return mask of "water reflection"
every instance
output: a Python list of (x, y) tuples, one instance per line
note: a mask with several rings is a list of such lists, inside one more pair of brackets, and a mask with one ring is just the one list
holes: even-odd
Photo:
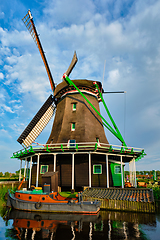
[(97, 215), (83, 215), (63, 214), (33, 213), (33, 212), (15, 211), (15, 210), (10, 212), (8, 219), (13, 219), (13, 227), (9, 229), (6, 229), (6, 237), (9, 237), (11, 239), (51, 239), (49, 240), (56, 239), (56, 240), (63, 239), (87, 239), (91, 240), (102, 239), (106, 239), (110, 240), (119, 239), (127, 240), (131, 239), (148, 240), (147, 236), (143, 230), (145, 228), (140, 226), (151, 226), (153, 231), (156, 227), (156, 216), (153, 214), (132, 213), (122, 212), (102, 211)]

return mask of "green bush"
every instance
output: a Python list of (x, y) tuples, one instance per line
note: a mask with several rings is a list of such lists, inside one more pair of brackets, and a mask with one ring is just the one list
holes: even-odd
[(160, 190), (158, 186), (154, 188), (153, 191), (154, 196), (155, 200), (160, 200)]
[(160, 188), (157, 184), (151, 185), (153, 184), (148, 184), (147, 188), (149, 188), (153, 189), (153, 193), (155, 201), (156, 200), (160, 200)]
[[(1, 201), (6, 202), (7, 198), (8, 189), (12, 189), (10, 187), (6, 187), (6, 186), (0, 189), (0, 197)], [(16, 187), (11, 191), (15, 191), (17, 188)]]

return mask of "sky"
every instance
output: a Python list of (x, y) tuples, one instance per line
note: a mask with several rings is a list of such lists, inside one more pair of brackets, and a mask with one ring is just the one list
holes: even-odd
[[(70, 64), (75, 49), (78, 57), (78, 63), (70, 75), (70, 79), (85, 79), (102, 81), (104, 91), (127, 91), (123, 94), (105, 94), (104, 98), (109, 110), (128, 146), (144, 149), (147, 155), (136, 163), (137, 170), (160, 170), (160, 47), (160, 1), (154, 0), (43, 0), (9, 0), (5, 1), (1, 0), (0, 5), (0, 153), (0, 172), (16, 172), (20, 166), (20, 161), (16, 159), (11, 159), (12, 153), (23, 148), (16, 140), (48, 97), (52, 93), (47, 75), (37, 47), (21, 19), (26, 15), (28, 9), (30, 9), (44, 50), (56, 85), (61, 82), (61, 77)], [(53, 121), (52, 119), (36, 141), (45, 144), (50, 134)], [(122, 145), (112, 134), (105, 130), (109, 144)], [(100, 104), (101, 114), (108, 120), (102, 104)]]

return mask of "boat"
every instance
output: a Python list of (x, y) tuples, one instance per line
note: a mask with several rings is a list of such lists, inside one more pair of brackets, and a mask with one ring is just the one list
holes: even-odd
[(90, 228), (92, 227), (91, 223), (95, 225), (101, 223), (101, 219), (100, 213), (99, 213), (95, 215), (76, 214), (64, 213), (52, 213), (50, 214), (41, 212), (41, 213), (21, 211), (12, 209), (6, 216), (6, 221), (13, 220), (14, 237), (15, 235), (20, 239), (54, 239), (55, 237), (61, 239), (61, 235), (62, 229), (66, 232), (66, 229), (71, 229), (72, 235), (75, 236), (75, 235), (83, 230), (83, 225), (86, 226), (86, 225)]
[[(22, 211), (13, 209), (8, 213), (7, 218), (7, 220), (13, 219), (15, 223), (13, 224), (20, 228), (27, 228), (26, 224), (25, 226), (27, 220), (33, 221), (35, 223), (42, 221), (47, 222), (45, 223), (49, 225), (48, 226), (46, 225), (47, 228), (52, 226), (51, 221), (55, 221), (57, 224), (60, 223), (68, 223), (80, 221), (83, 223), (84, 222), (86, 222), (91, 223), (89, 222), (95, 223), (99, 223), (102, 219), (100, 215), (100, 211), (98, 214), (94, 215), (82, 214), (84, 215), (79, 214), (61, 213), (52, 213), (50, 214), (42, 212), (40, 213), (26, 211)], [(31, 223), (29, 224), (28, 224), (30, 228), (34, 227)], [(40, 227), (44, 227), (44, 223), (40, 225), (42, 226)], [(50, 224), (49, 222), (50, 220)]]
[(18, 190), (14, 192), (8, 191), (8, 195), (7, 204), (8, 207), (12, 207), (14, 209), (26, 211), (43, 212), (54, 212), (61, 213), (92, 214), (97, 214), (100, 210), (100, 205), (101, 205), (100, 201), (83, 201), (82, 197), (82, 193), (79, 193), (77, 197), (73, 198), (67, 198), (60, 195), (59, 192), (42, 192), (44, 191), (40, 189), (28, 190), (24, 189), (22, 190)]

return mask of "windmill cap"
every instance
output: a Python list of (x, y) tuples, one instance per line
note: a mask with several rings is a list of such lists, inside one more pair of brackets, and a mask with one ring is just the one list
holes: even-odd
[[(78, 87), (88, 87), (93, 88), (91, 87), (95, 88), (94, 81), (95, 83), (95, 81), (84, 79), (79, 79), (75, 80), (72, 80), (74, 84)], [(68, 84), (64, 81), (62, 82), (56, 86), (54, 93), (54, 97), (55, 96), (60, 93), (60, 91), (68, 87)], [(100, 89), (102, 88), (102, 86), (101, 82), (97, 81), (96, 82)]]

